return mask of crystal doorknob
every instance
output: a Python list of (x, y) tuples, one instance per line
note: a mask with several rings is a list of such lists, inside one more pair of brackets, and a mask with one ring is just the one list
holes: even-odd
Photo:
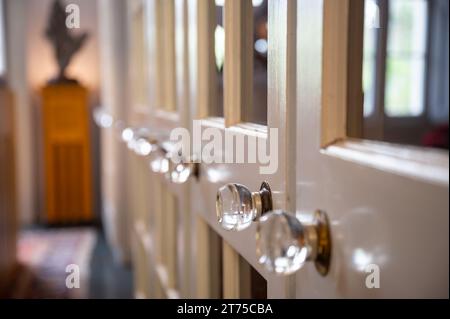
[(170, 160), (167, 155), (166, 151), (160, 147), (158, 147), (155, 151), (151, 153), (149, 163), (150, 169), (155, 173), (159, 173), (164, 174), (168, 173)]
[(112, 115), (106, 110), (106, 108), (99, 106), (101, 107), (96, 107), (93, 112), (93, 115), (95, 123), (101, 128), (110, 128), (114, 123), (114, 119)]
[(163, 142), (156, 144), (154, 151), (150, 155), (149, 165), (151, 170), (155, 173), (168, 174), (170, 170), (170, 166), (173, 152), (173, 146), (171, 142), (167, 141), (163, 141)]
[(180, 184), (184, 184), (188, 180), (190, 176), (198, 177), (199, 171), (199, 167), (198, 163), (187, 161), (175, 162), (169, 159), (168, 173), (167, 171), (166, 176), (171, 183)]
[(294, 215), (278, 210), (266, 214), (260, 218), (257, 230), (257, 254), (258, 262), (264, 266), (269, 271), (277, 274), (288, 275), (293, 273), (302, 268), (305, 263), (309, 261), (313, 261), (318, 272), (324, 276), (328, 273), (331, 253), (331, 242), (328, 219), (326, 214), (321, 211), (316, 211), (314, 215), (314, 219), (312, 223), (301, 223)]
[(272, 197), (270, 187), (267, 182), (263, 182), (258, 192), (251, 192), (245, 185), (231, 183), (220, 188), (217, 193), (216, 200), (216, 212), (218, 221), (222, 228), (233, 231), (240, 231), (249, 227), (254, 220), (256, 220), (265, 213), (272, 210)]
[(195, 162), (195, 158), (186, 157), (183, 153), (183, 149), (180, 145), (174, 146), (172, 144), (167, 153), (167, 157), (169, 160), (168, 167), (168, 171), (166, 174), (166, 178), (171, 182), (177, 184), (184, 184), (188, 180), (190, 176), (194, 176), (198, 179), (199, 171), (199, 163)]
[(122, 133), (122, 139), (126, 142), (129, 149), (133, 151), (140, 156), (148, 156), (153, 151), (157, 148), (157, 142), (156, 138), (152, 137), (152, 133), (148, 128), (144, 127), (136, 127), (134, 128), (125, 128)]

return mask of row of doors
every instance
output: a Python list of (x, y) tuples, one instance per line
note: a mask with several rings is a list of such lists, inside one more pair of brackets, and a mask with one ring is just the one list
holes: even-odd
[[(192, 174), (185, 184), (174, 183), (151, 165), (161, 159), (156, 154), (136, 154), (123, 145), (122, 152), (127, 152), (127, 168), (126, 185), (136, 296), (146, 298), (245, 298), (448, 297), (448, 153), (353, 138), (358, 113), (351, 105), (353, 86), (351, 68), (351, 26), (361, 13), (355, 0), (279, 0), (259, 1), (225, 0), (136, 0), (127, 2), (130, 52), (129, 68), (130, 104), (125, 106), (127, 127), (146, 127), (163, 143), (174, 128), (186, 128), (193, 137), (195, 129), (206, 135), (212, 127), (224, 137), (227, 133), (236, 139), (255, 140), (271, 152), (272, 167), (266, 175), (261, 172), (262, 163), (199, 163), (197, 174)], [(256, 254), (258, 223), (254, 222), (243, 231), (226, 231), (218, 222), (216, 214), (217, 190), (228, 183), (243, 184), (252, 192), (257, 192), (264, 181), (271, 186), (273, 209), (280, 209), (306, 225), (319, 209), (328, 217), (331, 242), (331, 254), (328, 272), (320, 274), (313, 262), (306, 261), (303, 268), (288, 276), (276, 274), (261, 265)], [(259, 52), (254, 51), (252, 39), (260, 35)], [(273, 229), (279, 233), (272, 238), (281, 238), (287, 230)], [(229, 150), (223, 145), (219, 152), (224, 155)], [(256, 70), (257, 58), (264, 69)], [(263, 78), (265, 85), (255, 84)], [(198, 127), (193, 120), (202, 120)]]

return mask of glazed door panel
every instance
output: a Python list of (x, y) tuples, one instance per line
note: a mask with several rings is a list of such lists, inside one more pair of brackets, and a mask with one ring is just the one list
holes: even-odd
[[(342, 68), (349, 63), (345, 60), (348, 41), (345, 31), (351, 1), (331, 1), (299, 0), (298, 5), (297, 124), (297, 204), (296, 214), (299, 219), (305, 219), (318, 209), (325, 211), (330, 219), (332, 242), (331, 268), (326, 278), (319, 275), (312, 264), (300, 269), (296, 276), (296, 298), (347, 298), (352, 297), (367, 298), (448, 298), (448, 263), (449, 241), (448, 152), (430, 151), (423, 149), (347, 138), (345, 128), (347, 105), (342, 105), (339, 97), (346, 89), (345, 84), (347, 80)], [(374, 266), (379, 268), (379, 288), (371, 288), (366, 285), (367, 276), (374, 274)], [(336, 35), (337, 30), (344, 30), (342, 34)], [(333, 58), (335, 63), (326, 63)]]
[[(129, 120), (131, 125), (149, 127), (164, 140), (174, 128), (186, 128), (190, 134), (192, 147), (203, 151), (215, 133), (223, 139), (244, 140), (244, 150), (234, 148), (233, 162), (200, 162), (198, 174), (181, 185), (173, 184), (162, 174), (151, 172), (148, 160), (130, 154), (132, 196), (134, 258), (139, 264), (137, 281), (147, 283), (138, 286), (137, 296), (167, 298), (251, 298), (442, 297), (448, 297), (448, 153), (348, 138), (357, 132), (351, 106), (346, 104), (349, 87), (349, 22), (351, 0), (268, 0), (267, 5), (267, 37), (257, 44), (254, 37), (259, 32), (250, 22), (259, 20), (251, 0), (226, 0), (220, 8), (213, 0), (140, 0), (133, 11), (145, 8), (144, 46), (139, 49), (133, 63), (144, 57), (149, 59), (132, 73), (145, 88), (136, 87)], [(272, 191), (273, 209), (281, 209), (296, 215), (302, 221), (309, 220), (313, 212), (319, 209), (327, 213), (330, 223), (332, 249), (330, 269), (326, 276), (319, 275), (313, 264), (308, 263), (291, 277), (276, 276), (259, 265), (256, 255), (256, 222), (241, 232), (226, 231), (219, 225), (216, 213), (217, 190), (229, 182), (242, 184), (252, 191), (258, 191), (263, 180), (268, 182)], [(269, 174), (262, 174), (261, 168), (268, 165), (248, 162), (249, 141), (265, 146), (275, 167)], [(254, 94), (255, 79), (259, 79), (254, 68), (256, 57), (263, 51), (266, 44), (267, 81), (266, 98)], [(379, 268), (380, 288), (368, 288), (366, 280), (375, 266)], [(231, 154), (224, 142), (215, 155)], [(243, 153), (244, 162), (236, 163)]]

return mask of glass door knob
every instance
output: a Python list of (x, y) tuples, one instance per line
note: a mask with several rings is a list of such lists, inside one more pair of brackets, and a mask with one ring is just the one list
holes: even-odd
[(272, 197), (270, 188), (267, 182), (263, 182), (259, 191), (257, 192), (252, 192), (244, 185), (232, 183), (231, 184), (227, 184), (218, 190), (216, 198), (216, 211), (218, 222), (224, 230), (236, 231), (240, 231), (249, 227), (253, 221), (257, 220), (261, 216), (272, 209)]
[(129, 149), (135, 152), (136, 155), (142, 156), (146, 156), (150, 155), (150, 153), (156, 149), (157, 141), (156, 139), (152, 137), (151, 131), (147, 128), (143, 127), (137, 127), (133, 128), (127, 128), (123, 130), (122, 135), (123, 140), (126, 142)]
[(198, 178), (199, 172), (199, 164), (194, 162), (185, 161), (175, 162), (169, 159), (169, 163), (168, 172), (165, 174), (169, 181), (176, 184), (183, 184), (187, 182), (190, 176), (194, 176)]
[(108, 128), (112, 127), (114, 123), (114, 119), (112, 115), (103, 107), (96, 107), (93, 112), (93, 115), (95, 123), (101, 128)]
[(168, 172), (166, 174), (167, 179), (171, 182), (177, 184), (182, 184), (186, 183), (190, 176), (199, 177), (199, 169), (200, 171), (199, 163), (193, 158), (188, 158), (184, 156), (181, 147), (175, 147), (167, 154), (170, 159)]
[(149, 164), (150, 168), (154, 173), (158, 173), (167, 175), (170, 171), (170, 167), (172, 159), (172, 155), (174, 151), (174, 147), (172, 143), (168, 141), (163, 141), (163, 142), (156, 144), (154, 148), (149, 157)]
[(150, 154), (149, 165), (151, 170), (155, 173), (167, 174), (169, 171), (169, 167), (170, 159), (168, 156), (166, 151), (162, 148), (158, 146), (155, 150), (155, 151)]
[(301, 223), (294, 215), (278, 210), (266, 214), (260, 218), (257, 230), (257, 254), (258, 262), (264, 266), (268, 271), (278, 274), (287, 275), (291, 274), (303, 267), (306, 262), (310, 261), (314, 262), (317, 270), (320, 274), (324, 276), (328, 273), (331, 254), (331, 242), (328, 219), (326, 214), (321, 211), (316, 211), (314, 217), (314, 221), (309, 224)]

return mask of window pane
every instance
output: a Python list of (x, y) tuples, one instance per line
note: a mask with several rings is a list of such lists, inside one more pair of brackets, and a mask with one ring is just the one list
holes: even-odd
[(212, 106), (211, 115), (223, 117), (224, 90), (223, 79), (223, 75), (225, 59), (225, 32), (223, 20), (223, 12), (224, 4), (225, 0), (216, 0), (216, 25), (214, 35), (214, 46), (216, 69), (216, 105)]
[(364, 21), (365, 19), (364, 32), (363, 64), (363, 81), (364, 103), (364, 116), (367, 117), (373, 114), (375, 107), (376, 74), (377, 50), (377, 42), (379, 23), (379, 10), (375, 0), (370, 0), (365, 3)]
[[(226, 95), (225, 100), (229, 99), (230, 103), (234, 99), (240, 102), (237, 104), (233, 102), (225, 106), (225, 111), (228, 111), (235, 107), (241, 108), (239, 111), (233, 112), (236, 116), (232, 119), (226, 116), (226, 120), (255, 123), (263, 125), (267, 125), (267, 66), (268, 44), (268, 0), (239, 0), (227, 1), (220, 0), (216, 2), (225, 3), (225, 11), (226, 46), (231, 45), (225, 50), (229, 56), (236, 60), (232, 63), (225, 62), (225, 71), (224, 78)], [(239, 81), (239, 90), (237, 89), (238, 85), (234, 85), (231, 81)], [(229, 91), (227, 89), (227, 84), (230, 79)], [(228, 34), (228, 32), (234, 32), (234, 34)], [(237, 17), (232, 15), (237, 13)], [(230, 24), (226, 24), (229, 20)]]
[(249, 115), (248, 121), (251, 122), (266, 125), (267, 123), (267, 64), (268, 42), (268, 29), (267, 25), (268, 19), (268, 0), (253, 0), (252, 2), (254, 15), (254, 42), (253, 82), (253, 108)]
[(389, 116), (417, 116), (423, 113), (424, 105), (424, 91), (425, 69), (425, 62), (423, 58), (411, 58), (397, 57), (392, 55), (387, 59), (386, 82), (386, 94), (385, 98), (386, 108), (386, 114)]
[[(364, 14), (363, 66), (362, 83), (364, 98), (362, 126), (355, 125), (356, 129), (352, 136), (388, 142), (448, 149), (448, 119), (449, 101), (448, 97), (449, 59), (449, 0), (364, 0), (364, 11), (358, 7), (360, 14)], [(356, 90), (360, 86), (352, 84)], [(361, 112), (357, 108), (359, 117)]]
[(396, 0), (394, 1), (389, 1), (389, 20), (387, 50), (385, 111), (388, 116), (416, 116), (422, 114), (424, 106), (426, 43), (427, 41), (427, 0)]

